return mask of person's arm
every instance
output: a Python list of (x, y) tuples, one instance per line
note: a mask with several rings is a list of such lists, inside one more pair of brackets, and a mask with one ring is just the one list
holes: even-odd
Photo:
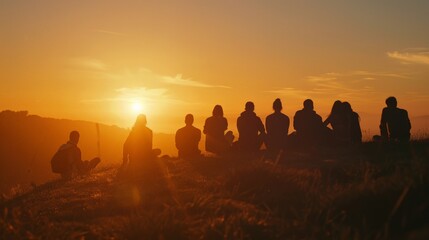
[(267, 134), (271, 133), (271, 127), (269, 119), (269, 115), (268, 117), (266, 117), (265, 121), (265, 125)]
[(360, 140), (361, 142), (362, 140), (362, 133), (360, 125), (360, 119), (359, 115), (355, 112), (353, 112), (355, 124), (356, 126), (356, 131), (357, 135)]
[(178, 150), (181, 149), (181, 145), (180, 147), (181, 142), (180, 133), (180, 129), (176, 131), (175, 138), (175, 145)]
[(208, 133), (208, 127), (209, 129), (208, 123), (208, 119), (209, 121), (208, 117), (205, 121), (205, 123), (203, 129), (203, 133), (206, 134)]
[(240, 117), (237, 119), (237, 129), (240, 136), (240, 133), (242, 129), (242, 122), (240, 121), (242, 121)]
[(198, 141), (197, 142), (199, 143), (201, 139), (201, 130), (198, 129), (198, 138), (197, 136)]
[(153, 148), (153, 133), (151, 129), (150, 131), (150, 134), (149, 145), (151, 151)]
[(259, 124), (258, 129), (260, 133), (260, 134), (265, 135), (265, 129), (264, 125), (259, 117), (258, 118), (258, 126)]
[(323, 123), (324, 126), (328, 126), (331, 122), (331, 115), (329, 116), (328, 117)]
[(388, 139), (387, 122), (387, 110), (385, 107), (382, 112), (382, 114), (380, 124), (380, 133), (383, 141)]
[(293, 126), (296, 131), (299, 131), (300, 127), (300, 125), (299, 112), (296, 112), (296, 113), (293, 120)]
[(405, 115), (407, 123), (407, 128), (409, 132), (411, 129), (411, 123), (409, 118), (408, 113), (405, 109), (404, 112), (405, 110)]
[(286, 118), (284, 119), (286, 119), (285, 123), (286, 129), (286, 134), (288, 134), (288, 132), (290, 124), (290, 120), (288, 116), (286, 116)]
[(130, 144), (130, 138), (131, 132), (130, 134), (127, 138), (124, 144), (123, 145), (123, 156), (122, 160), (123, 160), (122, 166), (126, 166), (127, 165), (129, 160)]

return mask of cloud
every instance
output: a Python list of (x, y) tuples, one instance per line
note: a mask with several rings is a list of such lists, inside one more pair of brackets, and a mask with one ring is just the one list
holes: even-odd
[(289, 87), (285, 87), (280, 89), (267, 91), (265, 92), (277, 94), (279, 95), (288, 96), (296, 98), (309, 98), (320, 95), (323, 95), (323, 89), (322, 89), (302, 90), (294, 88)]
[(285, 87), (280, 89), (267, 91), (268, 92), (301, 99), (314, 97), (321, 98), (328, 98), (335, 97), (339, 99), (361, 99), (375, 93), (375, 89), (371, 85), (377, 77), (394, 77), (401, 78), (406, 77), (401, 75), (386, 73), (373, 73), (366, 71), (354, 71), (356, 72), (338, 73), (333, 72), (310, 76), (306, 77), (304, 81), (308, 83), (309, 87), (305, 89), (303, 88), (299, 89), (291, 87)]
[(112, 98), (108, 98), (88, 99), (82, 101), (84, 102), (134, 102), (138, 100), (153, 101), (158, 98), (163, 97), (165, 97), (165, 95), (168, 90), (163, 88), (147, 89), (149, 88), (140, 87), (138, 88), (119, 88), (114, 91), (117, 92), (117, 96)]
[(125, 69), (117, 71), (113, 71), (103, 62), (97, 59), (93, 58), (76, 58), (71, 60), (72, 65), (80, 70), (91, 71), (96, 72), (99, 79), (102, 79), (114, 81), (124, 81), (129, 83), (131, 82), (135, 84), (144, 83), (142, 82), (149, 83), (158, 85), (161, 83), (165, 84), (191, 87), (204, 88), (221, 88), (230, 89), (231, 87), (223, 85), (215, 85), (204, 83), (187, 78), (183, 78), (181, 74), (177, 74), (173, 77), (159, 74), (154, 72), (147, 68), (143, 67), (135, 69)]
[(76, 59), (71, 59), (71, 64), (75, 66), (86, 70), (101, 71), (106, 71), (108, 67), (107, 66), (107, 65), (100, 60), (93, 58), (74, 58)]
[(363, 79), (371, 80), (375, 80), (377, 76), (378, 77), (385, 77), (398, 78), (402, 78), (404, 79), (409, 78), (408, 76), (401, 74), (394, 73), (380, 72), (359, 71), (358, 71), (355, 71), (348, 74), (344, 74), (346, 77), (347, 75), (354, 76), (361, 76), (365, 77)]
[(414, 52), (401, 52), (397, 51), (389, 52), (387, 53), (388, 57), (398, 60), (405, 64), (418, 64), (429, 65), (429, 51), (424, 49), (417, 49), (419, 50), (414, 49)]
[(194, 104), (180, 100), (172, 98), (167, 93), (169, 89), (161, 88), (153, 88), (153, 89), (142, 87), (138, 87), (136, 88), (121, 88), (115, 89), (116, 97), (108, 98), (85, 99), (81, 101), (87, 103), (110, 102), (121, 102), (126, 103), (143, 102), (150, 105), (151, 104), (159, 105), (160, 104)]
[(199, 82), (189, 79), (187, 79), (183, 78), (181, 74), (177, 74), (175, 77), (165, 76), (163, 76), (161, 77), (164, 82), (171, 84), (177, 85), (194, 87), (207, 88), (230, 88), (232, 87), (221, 85), (212, 85)]

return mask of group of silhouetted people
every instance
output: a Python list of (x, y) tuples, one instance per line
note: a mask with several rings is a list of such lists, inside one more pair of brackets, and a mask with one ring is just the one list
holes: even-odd
[[(353, 111), (351, 104), (347, 102), (335, 101), (328, 117), (323, 121), (321, 116), (316, 113), (312, 99), (308, 99), (303, 102), (303, 109), (296, 112), (293, 121), (294, 132), (289, 134), (290, 118), (282, 112), (283, 107), (280, 99), (275, 99), (273, 106), (274, 112), (267, 117), (264, 125), (260, 117), (256, 116), (254, 103), (249, 101), (245, 105), (245, 109), (237, 119), (238, 141), (233, 142), (234, 138), (231, 130), (225, 134), (228, 128), (228, 121), (223, 115), (223, 109), (219, 104), (214, 107), (212, 116), (206, 119), (203, 132), (206, 136), (205, 151), (220, 155), (232, 150), (250, 153), (258, 152), (264, 143), (268, 157), (274, 157), (280, 152), (290, 147), (296, 149), (305, 149), (323, 146), (334, 147), (356, 146), (362, 143), (362, 134), (359, 114)], [(395, 97), (389, 97), (386, 101), (387, 107), (383, 109), (382, 117), (380, 126), (381, 134), (378, 138), (387, 141), (394, 141), (403, 142), (409, 141), (411, 125), (406, 110), (398, 109)], [(176, 132), (176, 146), (181, 158), (192, 158), (200, 156), (199, 143), (201, 139), (201, 131), (192, 125), (194, 115), (188, 114), (185, 121), (187, 125)]]
[[(222, 106), (216, 104), (210, 117), (205, 120), (203, 132), (206, 136), (205, 150), (219, 156), (232, 151), (248, 153), (257, 153), (264, 143), (266, 147), (266, 157), (273, 158), (286, 149), (291, 148), (304, 150), (322, 146), (331, 147), (356, 146), (362, 142), (362, 134), (359, 115), (354, 112), (349, 102), (335, 101), (328, 117), (323, 121), (321, 116), (316, 113), (312, 99), (308, 99), (303, 102), (303, 109), (296, 112), (293, 121), (294, 132), (289, 134), (290, 118), (282, 112), (283, 107), (281, 100), (277, 98), (273, 103), (274, 112), (267, 117), (264, 125), (260, 117), (256, 116), (254, 103), (249, 101), (245, 105), (245, 109), (237, 119), (238, 139), (235, 143), (233, 131), (228, 131), (228, 122), (224, 115)], [(123, 147), (123, 163), (121, 169), (137, 168), (141, 163), (148, 159), (154, 159), (161, 153), (160, 149), (153, 149), (152, 143), (153, 133), (147, 126), (146, 115), (139, 115)], [(374, 140), (388, 142), (408, 142), (410, 138), (410, 132), (411, 126), (407, 111), (403, 109), (397, 108), (397, 102), (395, 97), (390, 97), (386, 99), (386, 106), (382, 112), (380, 127), (381, 136), (374, 136)], [(72, 131), (69, 142), (60, 147), (51, 162), (53, 171), (61, 174), (65, 178), (69, 178), (76, 172), (87, 172), (93, 168), (100, 162), (99, 157), (87, 162), (81, 160), (80, 150), (77, 146), (80, 134), (76, 131)], [(185, 118), (185, 126), (177, 131), (175, 137), (175, 145), (178, 150), (178, 157), (188, 159), (197, 158), (201, 156), (199, 145), (201, 138), (201, 130), (193, 126), (194, 118), (193, 114), (187, 114)]]

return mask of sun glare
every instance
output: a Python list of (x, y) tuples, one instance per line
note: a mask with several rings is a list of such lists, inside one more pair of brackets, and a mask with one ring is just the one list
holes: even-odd
[(142, 112), (144, 109), (143, 105), (141, 103), (137, 102), (133, 103), (131, 105), (131, 111), (136, 114), (138, 114), (142, 113)]

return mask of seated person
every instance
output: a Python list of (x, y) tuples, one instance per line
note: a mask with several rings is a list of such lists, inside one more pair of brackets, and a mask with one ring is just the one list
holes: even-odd
[(72, 131), (69, 136), (69, 141), (61, 146), (60, 147), (51, 160), (51, 168), (54, 173), (59, 173), (63, 179), (70, 179), (77, 175), (88, 173), (98, 165), (101, 160), (97, 157), (89, 161), (82, 161), (81, 156), (81, 151), (77, 145), (79, 141), (80, 135), (78, 131)]
[(410, 140), (410, 136), (411, 124), (408, 116), (408, 112), (405, 110), (397, 107), (397, 101), (395, 97), (390, 97), (386, 99), (386, 103), (387, 107), (382, 110), (381, 123), (380, 122), (381, 139), (384, 141), (392, 141), (407, 142)]
[(344, 113), (346, 117), (347, 123), (347, 129), (348, 135), (347, 142), (350, 144), (358, 144), (362, 143), (362, 133), (360, 125), (360, 118), (358, 114), (359, 113), (354, 112), (349, 102), (343, 102), (344, 109)]
[(273, 107), (274, 113), (270, 114), (266, 119), (266, 128), (267, 134), (265, 143), (266, 145), (268, 154), (272, 157), (277, 155), (285, 146), (286, 141), (288, 136), (288, 131), (290, 123), (289, 117), (281, 112), (282, 110), (282, 102), (278, 97), (273, 103)]
[(180, 158), (194, 158), (200, 156), (201, 152), (198, 147), (201, 137), (201, 130), (193, 126), (194, 118), (192, 114), (187, 114), (185, 118), (185, 122), (186, 126), (177, 130), (175, 137), (175, 145), (178, 150), (178, 154)]
[(206, 139), (205, 146), (206, 151), (214, 153), (219, 155), (225, 152), (228, 148), (228, 144), (225, 138), (224, 132), (228, 129), (228, 124), (227, 120), (224, 116), (223, 109), (221, 105), (216, 105), (212, 112), (212, 116), (206, 119), (203, 131), (206, 135)]
[(262, 145), (265, 134), (265, 128), (260, 118), (255, 114), (254, 110), (254, 106), (253, 102), (247, 102), (245, 106), (245, 111), (241, 113), (240, 117), (237, 120), (237, 127), (239, 134), (238, 143), (237, 141), (238, 146), (242, 151), (255, 152), (259, 150)]
[(137, 119), (131, 131), (124, 144), (123, 149), (123, 163), (121, 167), (120, 171), (130, 168), (135, 170), (136, 169), (143, 166), (147, 160), (153, 159), (160, 155), (161, 153), (160, 149), (153, 149), (152, 146), (153, 134), (152, 130), (147, 127), (147, 122), (145, 114), (140, 114)]
[(309, 144), (311, 145), (320, 143), (324, 134), (325, 128), (323, 124), (322, 119), (313, 109), (314, 109), (313, 101), (310, 99), (308, 99), (303, 102), (304, 108), (301, 110), (297, 111), (294, 117), (294, 122), (293, 124), (296, 131), (296, 135), (299, 143), (307, 145)]

